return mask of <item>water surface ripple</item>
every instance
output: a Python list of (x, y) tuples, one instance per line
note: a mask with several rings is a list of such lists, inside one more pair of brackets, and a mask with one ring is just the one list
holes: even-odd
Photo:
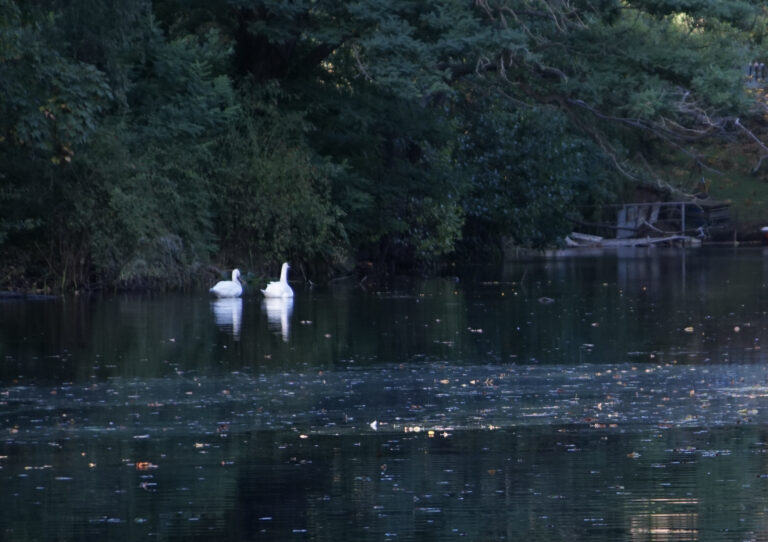
[(309, 289), (296, 284), (294, 304), (282, 307), (266, 306), (250, 284), (242, 301), (222, 305), (201, 294), (119, 295), (0, 300), (0, 540), (162, 539), (301, 541), (422, 540), (582, 540), (597, 541), (768, 540), (768, 361), (761, 347), (768, 329), (768, 257), (761, 249), (678, 252), (655, 250), (457, 270), (456, 274), (439, 279)]

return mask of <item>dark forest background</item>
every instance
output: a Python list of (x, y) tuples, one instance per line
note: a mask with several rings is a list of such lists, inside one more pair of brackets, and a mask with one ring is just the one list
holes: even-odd
[[(704, 176), (729, 184), (728, 169), (742, 168), (757, 186), (763, 185), (767, 114), (758, 64), (765, 58), (768, 12), (761, 1), (620, 0), (349, 0), (0, 0), (0, 288), (43, 290), (186, 287), (232, 267), (272, 276), (284, 259), (314, 281), (352, 272), (361, 264), (387, 270), (421, 271), (445, 262), (499, 258), (502, 240), (526, 247), (549, 247), (607, 203), (628, 200), (639, 187), (677, 195), (692, 192)], [(751, 208), (763, 208), (752, 193)]]

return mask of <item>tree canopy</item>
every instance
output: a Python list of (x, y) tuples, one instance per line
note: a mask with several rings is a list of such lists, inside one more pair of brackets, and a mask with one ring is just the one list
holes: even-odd
[(357, 260), (412, 267), (499, 246), (502, 238), (536, 248), (556, 243), (587, 208), (622, 197), (629, 188), (642, 184), (670, 186), (662, 165), (673, 156), (682, 156), (697, 167), (708, 168), (704, 145), (714, 140), (746, 140), (768, 153), (763, 141), (765, 105), (760, 86), (749, 85), (746, 66), (765, 58), (766, 12), (761, 2), (688, 0), (444, 0), (429, 3), (412, 0), (229, 0), (213, 3), (200, 0), (0, 0), (0, 252), (5, 286), (76, 288), (187, 285), (215, 264), (264, 272), (287, 258), (320, 276), (350, 269)]

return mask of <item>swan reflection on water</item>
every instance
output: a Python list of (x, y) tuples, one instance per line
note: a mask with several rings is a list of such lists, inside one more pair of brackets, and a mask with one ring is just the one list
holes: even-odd
[(239, 340), (241, 328), (243, 302), (242, 298), (237, 297), (235, 298), (223, 298), (217, 299), (211, 302), (211, 306), (214, 314), (216, 325), (226, 331), (231, 333), (235, 340)]
[(290, 318), (293, 308), (293, 297), (286, 297), (284, 298), (264, 298), (262, 306), (266, 312), (269, 329), (274, 332), (278, 332), (282, 335), (283, 341), (288, 341), (290, 329)]

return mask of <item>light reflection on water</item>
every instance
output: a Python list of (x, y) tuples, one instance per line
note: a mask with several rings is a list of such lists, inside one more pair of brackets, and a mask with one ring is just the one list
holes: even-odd
[(485, 269), (457, 270), (457, 277), (363, 289), (356, 286), (310, 291), (296, 287), (295, 304), (273, 308), (254, 295), (224, 305), (203, 295), (127, 295), (45, 301), (0, 301), (0, 478), (4, 502), (0, 516), (3, 540), (194, 538), (209, 540), (671, 540), (762, 539), (768, 530), (768, 404), (768, 374), (761, 345), (766, 329), (768, 266), (761, 250), (633, 253), (619, 257), (569, 259), (510, 265), (499, 272)]
[(216, 324), (226, 332), (230, 333), (236, 341), (239, 340), (240, 336), (242, 321), (242, 312), (243, 302), (242, 298), (220, 298), (212, 301), (211, 304)]
[(269, 327), (272, 331), (280, 334), (284, 342), (288, 341), (290, 334), (290, 322), (293, 309), (293, 297), (287, 298), (266, 298), (262, 301), (262, 305), (267, 315)]

